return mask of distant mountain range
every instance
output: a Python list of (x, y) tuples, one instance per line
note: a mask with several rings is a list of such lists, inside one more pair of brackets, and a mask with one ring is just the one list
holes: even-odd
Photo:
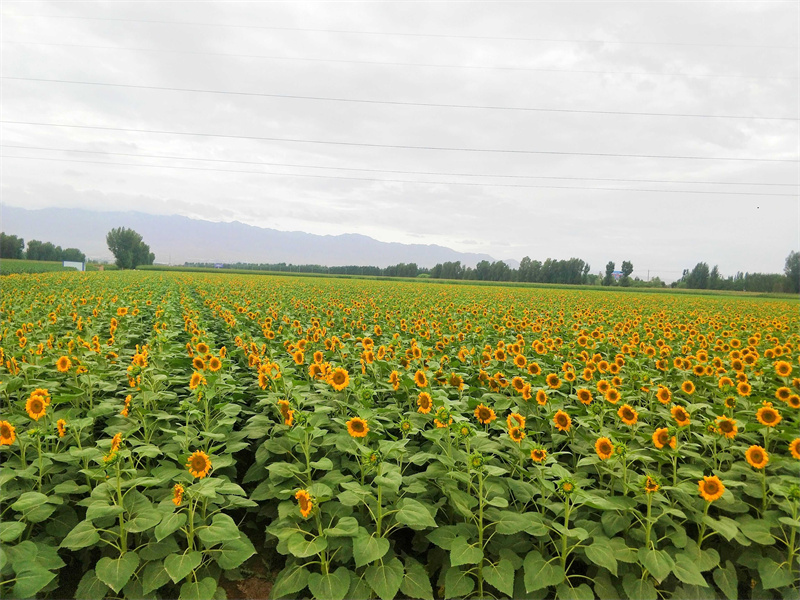
[(154, 215), (135, 212), (108, 212), (60, 208), (33, 210), (4, 206), (0, 214), (0, 227), (5, 233), (19, 236), (27, 242), (32, 239), (51, 242), (64, 248), (73, 247), (80, 249), (91, 259), (112, 259), (105, 240), (107, 232), (116, 227), (127, 227), (137, 231), (155, 254), (157, 263), (182, 264), (186, 262), (319, 264), (324, 266), (367, 265), (383, 267), (400, 263), (416, 263), (420, 267), (432, 267), (439, 262), (460, 261), (463, 265), (473, 267), (482, 260), (495, 261), (487, 254), (463, 253), (438, 245), (387, 243), (360, 234), (324, 235), (283, 231), (246, 225), (240, 222), (213, 222), (174, 215), (170, 216)]

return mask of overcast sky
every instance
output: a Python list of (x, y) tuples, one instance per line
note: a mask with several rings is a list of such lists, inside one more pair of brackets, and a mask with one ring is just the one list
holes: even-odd
[[(632, 260), (637, 274), (673, 279), (702, 259), (728, 275), (740, 271), (781, 272), (787, 253), (800, 247), (798, 34), (800, 15), (798, 2), (560, 2), (470, 3), (2, 2), (2, 204), (30, 208), (69, 207), (170, 214), (321, 234), (362, 233), (383, 241), (438, 244), (503, 259), (583, 257), (599, 272), (608, 260)], [(143, 88), (142, 86), (261, 94), (244, 95)], [(146, 130), (150, 132), (58, 127), (51, 124)], [(330, 100), (267, 97), (262, 94), (325, 98)], [(682, 115), (601, 114), (581, 111)], [(67, 81), (135, 86), (82, 85)], [(684, 157), (599, 156), (593, 154)]]

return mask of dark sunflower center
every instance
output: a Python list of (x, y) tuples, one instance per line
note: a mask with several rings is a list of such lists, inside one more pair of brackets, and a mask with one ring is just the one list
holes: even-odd
[(364, 428), (363, 423), (360, 421), (354, 421), (351, 426), (354, 431), (359, 433), (363, 432)]
[(36, 398), (32, 400), (31, 405), (31, 411), (34, 413), (38, 413), (42, 411), (44, 406), (43, 402), (40, 398)]
[(338, 372), (334, 374), (333, 380), (335, 384), (340, 385), (344, 382), (344, 377), (342, 373)]
[(756, 450), (752, 452), (751, 453), (751, 457), (752, 461), (756, 463), (760, 463), (763, 462), (763, 454), (760, 450)]
[(769, 410), (762, 412), (762, 418), (764, 421), (769, 423), (775, 421), (776, 416), (774, 412), (774, 411)]
[(558, 415), (557, 418), (558, 425), (565, 426), (567, 422), (566, 416), (564, 415)]
[(733, 430), (733, 426), (731, 422), (729, 421), (722, 421), (719, 426), (720, 430), (725, 433), (729, 433)]
[(712, 495), (716, 494), (719, 490), (719, 487), (717, 483), (713, 481), (707, 481), (705, 484), (705, 489), (706, 493)]
[(11, 432), (10, 428), (6, 425), (2, 425), (1, 427), (0, 425), (0, 437), (6, 438), (10, 438), (11, 436)]
[(484, 409), (480, 409), (479, 414), (481, 420), (487, 420), (490, 416), (488, 409), (482, 408)]
[(196, 456), (192, 458), (191, 462), (193, 470), (198, 471), (203, 471), (206, 467), (206, 459), (202, 456)]
[(659, 443), (663, 445), (667, 444), (669, 439), (668, 432), (664, 431), (663, 431), (659, 433), (658, 439)]
[(600, 450), (601, 454), (609, 454), (611, 451), (610, 445), (608, 443), (604, 442), (600, 445)]
[(623, 417), (628, 420), (633, 420), (634, 416), (633, 412), (629, 409), (625, 409), (623, 412)]

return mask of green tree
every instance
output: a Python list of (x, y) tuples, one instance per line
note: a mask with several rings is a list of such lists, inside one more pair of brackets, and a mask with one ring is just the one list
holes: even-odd
[(613, 272), (615, 268), (615, 262), (609, 261), (606, 266), (605, 271), (605, 276), (603, 280), (603, 285), (608, 286), (612, 285), (614, 281), (613, 278)]
[(620, 285), (625, 286), (630, 286), (630, 276), (633, 270), (633, 264), (629, 261), (623, 261), (622, 263), (621, 270), (622, 276), (620, 281)]
[(788, 291), (791, 292), (796, 293), (800, 292), (800, 252), (793, 251), (786, 257), (784, 272), (788, 280)]
[(22, 259), (25, 246), (24, 240), (14, 235), (8, 235), (3, 232), (0, 232), (0, 258), (17, 259)]
[(149, 246), (143, 242), (142, 236), (133, 230), (122, 227), (112, 229), (107, 235), (107, 244), (110, 251), (114, 254), (116, 265), (122, 269), (131, 269), (135, 268), (139, 265), (149, 265), (154, 263), (155, 256), (150, 250)]

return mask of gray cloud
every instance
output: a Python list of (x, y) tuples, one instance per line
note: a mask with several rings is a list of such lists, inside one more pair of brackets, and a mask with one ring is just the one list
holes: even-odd
[[(5, 2), (2, 12), (4, 41), (111, 47), (115, 49), (3, 43), (2, 70), (6, 76), (417, 102), (705, 114), (798, 117), (798, 51), (765, 46), (798, 46), (798, 5), (791, 3), (377, 3), (113, 3)], [(767, 193), (797, 194), (797, 187), (692, 184), (696, 181), (799, 183), (797, 163), (478, 153), (307, 144), (3, 124), (3, 144), (237, 161), (272, 162), (347, 168), (536, 176), (676, 180), (673, 184), (395, 174), (114, 156), (3, 148), (5, 155), (121, 163), (423, 181), (752, 192), (751, 196), (446, 185), (311, 178), (3, 158), (3, 203), (27, 207), (65, 206), (181, 215), (323, 234), (360, 233), (385, 241), (434, 243), (503, 258), (584, 257), (597, 272), (609, 260), (631, 259), (640, 275), (649, 270), (670, 280), (701, 259), (720, 266), (721, 272), (781, 270), (787, 252), (800, 246), (798, 198), (763, 195)], [(799, 122), (525, 112), (356, 104), (3, 80), (3, 119), (129, 128), (402, 145), (609, 153), (797, 159)], [(223, 23), (294, 28), (561, 40), (545, 41), (380, 35), (222, 27)], [(218, 24), (211, 26), (29, 17), (37, 14)], [(366, 64), (379, 62), (512, 67), (518, 70)], [(363, 62), (273, 60), (253, 55)], [(587, 43), (578, 40), (673, 43)]]

